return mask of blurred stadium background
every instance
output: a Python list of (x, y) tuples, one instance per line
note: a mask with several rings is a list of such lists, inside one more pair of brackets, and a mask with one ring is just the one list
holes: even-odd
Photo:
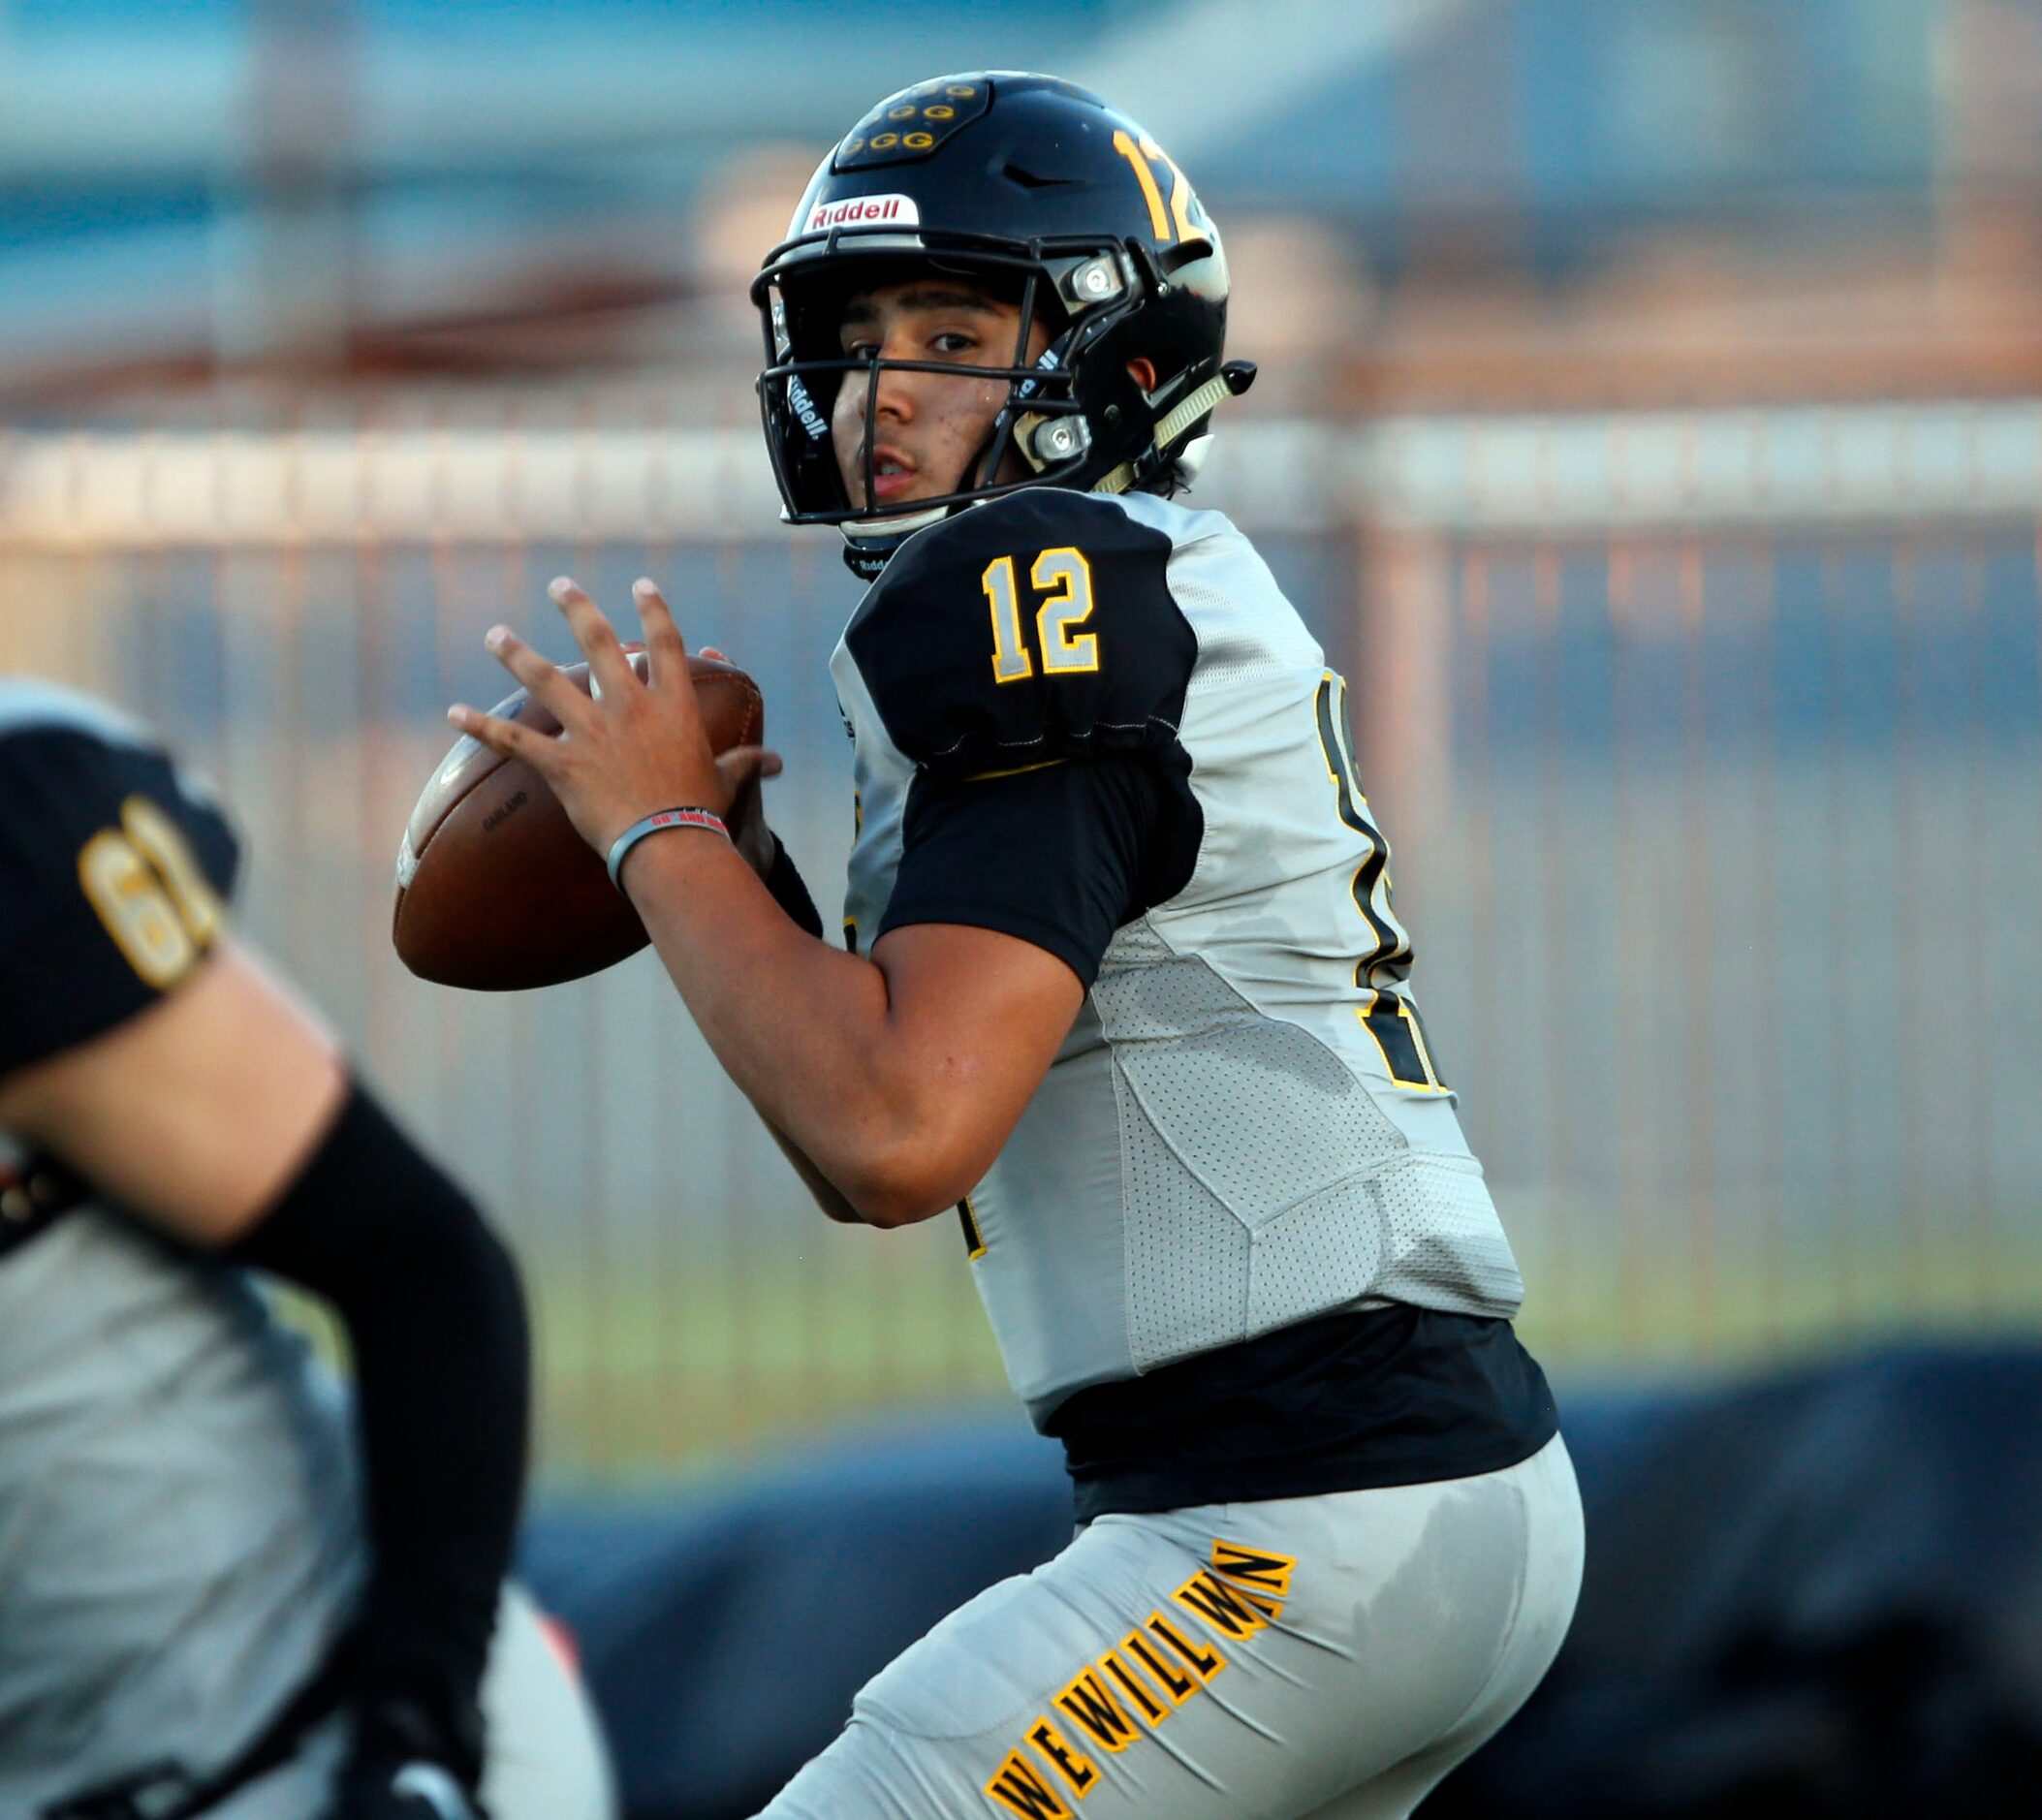
[(408, 805), (445, 744), (444, 703), (502, 693), (480, 633), (506, 615), (562, 648), (542, 586), (564, 569), (616, 607), (639, 572), (665, 581), (693, 641), (718, 643), (760, 678), (788, 769), (770, 804), (827, 909), (851, 835), (847, 756), (824, 664), (856, 591), (828, 534), (782, 529), (753, 414), (759, 332), (743, 290), (822, 150), (879, 94), (950, 67), (1049, 68), (1111, 92), (1185, 166), (1226, 232), (1238, 291), (1232, 349), (1264, 364), (1198, 492), (1249, 529), (1348, 677), (1365, 781), (1389, 832), (1429, 1027), (1525, 1266), (1527, 1336), (1565, 1386), (1785, 1363), (1898, 1334), (2031, 1333), (2042, 1308), (2042, 978), (2033, 939), (2042, 889), (2042, 9), (2028, 0), (1295, 0), (1272, 16), (1224, 0), (9, 0), (0, 7), (0, 663), (104, 690), (207, 766), (250, 839), (246, 923), (330, 1008), (417, 1126), (445, 1145), (516, 1233), (541, 1307), (544, 1483), (577, 1492), (730, 1467), (869, 1410), (996, 1396), (1000, 1375), (951, 1224), (877, 1236), (821, 1222), (718, 1072), (648, 956), (584, 986), (502, 1001), (447, 994), (406, 977), (387, 942), (392, 863)]

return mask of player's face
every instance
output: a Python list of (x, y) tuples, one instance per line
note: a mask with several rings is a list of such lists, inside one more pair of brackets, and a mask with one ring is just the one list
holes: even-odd
[[(848, 497), (864, 511), (889, 514), (915, 510), (916, 502), (961, 489), (966, 465), (981, 449), (1009, 392), (1009, 382), (933, 372), (881, 371), (875, 392), (863, 372), (846, 372), (832, 417), (834, 452)], [(961, 277), (934, 274), (858, 293), (846, 305), (839, 328), (843, 353), (862, 358), (1003, 367), (1016, 363), (1021, 309)], [(1021, 361), (1032, 361), (1049, 342), (1048, 330), (1039, 323), (1032, 325)], [(867, 395), (872, 399), (873, 484), (867, 496), (865, 459)], [(1022, 478), (1019, 457), (1010, 454), (997, 479)]]

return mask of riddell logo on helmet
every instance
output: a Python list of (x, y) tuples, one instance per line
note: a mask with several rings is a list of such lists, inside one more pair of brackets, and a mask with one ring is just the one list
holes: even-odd
[(850, 199), (833, 204), (817, 204), (806, 219), (803, 232), (811, 234), (837, 228), (887, 225), (919, 226), (919, 209), (914, 198), (901, 194), (886, 194)]

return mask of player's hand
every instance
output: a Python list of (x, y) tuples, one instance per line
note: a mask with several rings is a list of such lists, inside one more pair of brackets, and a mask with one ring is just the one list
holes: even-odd
[[(763, 880), (770, 874), (776, 843), (765, 816), (761, 786), (764, 779), (780, 774), (781, 763), (777, 755), (757, 747), (740, 747), (717, 756), (717, 767), (732, 790), (729, 806), (722, 813), (735, 846)], [(699, 655), (719, 662), (730, 662), (725, 653), (713, 645), (704, 646)]]
[(492, 628), (485, 643), (531, 697), (553, 714), (562, 731), (553, 737), (459, 704), (448, 710), (452, 724), (496, 752), (527, 761), (553, 791), (581, 835), (601, 855), (633, 823), (668, 807), (703, 806), (724, 816), (746, 781), (778, 771), (779, 759), (762, 748), (738, 748), (717, 761), (704, 729), (680, 632), (666, 602), (649, 581), (638, 582), (633, 590), (648, 655), (648, 678), (641, 682), (610, 622), (581, 586), (564, 577), (550, 587), (590, 667), (594, 694), (584, 696), (550, 663), (503, 625)]
[(331, 1814), (331, 1820), (488, 1820), (483, 1808), (442, 1766), (422, 1762), (393, 1767), (386, 1779), (376, 1784), (360, 1784), (347, 1792)]
[(328, 1820), (489, 1820), (487, 1815), (455, 1762), (466, 1753), (451, 1748), (422, 1710), (403, 1705), (373, 1708), (358, 1714), (353, 1748)]

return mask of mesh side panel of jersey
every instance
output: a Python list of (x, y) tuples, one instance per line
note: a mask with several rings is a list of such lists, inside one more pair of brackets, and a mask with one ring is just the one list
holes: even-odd
[(1123, 1233), (1128, 1299), (1128, 1334), (1133, 1365), (1137, 1370), (1230, 1343), (1243, 1334), (1248, 1317), (1251, 1236), (1246, 1227), (1188, 1171), (1147, 1118), (1126, 1081), (1115, 1071), (1123, 1145), (1125, 1201)]
[(1113, 1058), (1124, 1150), (1130, 1340), (1138, 1369), (1366, 1300), (1403, 1300), (1454, 1311), (1491, 1315), (1521, 1301), (1522, 1281), (1474, 1160), (1417, 1152), (1351, 1070), (1308, 1030), (1257, 1011), (1201, 957), (1177, 955), (1146, 917), (1118, 934), (1092, 995)]
[(1260, 1015), (1201, 957), (1175, 955), (1144, 921), (1120, 932), (1092, 995), (1114, 1058), (1123, 1144), (1130, 1346), (1139, 1370), (1349, 1302), (1371, 1289), (1384, 1250), (1380, 1210), (1356, 1177), (1400, 1151), (1404, 1141), (1347, 1069), (1304, 1030)]
[(1492, 1315), (1499, 1304), (1514, 1308), (1523, 1301), (1524, 1284), (1478, 1163), (1473, 1159), (1415, 1153), (1372, 1178), (1371, 1187), (1381, 1206), (1389, 1250), (1377, 1293), (1425, 1305), (1479, 1315)]
[(1192, 558), (1180, 558), (1171, 571), (1172, 593), (1200, 633), (1200, 682), (1212, 688), (1282, 674), (1296, 667), (1294, 655), (1274, 650), (1239, 605), (1237, 596), (1203, 581)]
[(1189, 956), (1101, 976), (1093, 993), (1115, 1062), (1153, 1126), (1183, 1166), (1244, 1223), (1253, 1227), (1336, 1181), (1362, 1173), (1406, 1147), (1404, 1139), (1351, 1071), (1301, 1027), (1260, 1015), (1204, 959)]
[(1145, 916), (1123, 925), (1115, 933), (1101, 960), (1101, 980), (1107, 981), (1130, 968), (1152, 965), (1174, 959), (1175, 952), (1156, 930), (1150, 919)]
[(1496, 1233), (1494, 1214), (1477, 1166), (1456, 1159), (1407, 1155), (1366, 1177), (1335, 1183), (1255, 1230), (1248, 1322), (1258, 1333), (1299, 1318), (1298, 1311), (1325, 1307), (1329, 1286), (1366, 1282), (1370, 1296), (1486, 1316), (1522, 1299), (1522, 1285), (1512, 1253)]
[(1176, 543), (1167, 573), (1171, 594), (1198, 636), (1198, 685), (1209, 690), (1282, 675), (1300, 665), (1317, 666), (1321, 654), (1301, 622), (1272, 623), (1266, 603), (1281, 596), (1274, 578), (1255, 549), (1221, 513), (1190, 511), (1147, 495), (1129, 495), (1120, 501), (1129, 516), (1166, 532)]
[(1356, 1177), (1332, 1183), (1256, 1229), (1249, 1280), (1248, 1330), (1257, 1334), (1367, 1294), (1377, 1298), (1387, 1245), (1383, 1210), (1371, 1177)]

